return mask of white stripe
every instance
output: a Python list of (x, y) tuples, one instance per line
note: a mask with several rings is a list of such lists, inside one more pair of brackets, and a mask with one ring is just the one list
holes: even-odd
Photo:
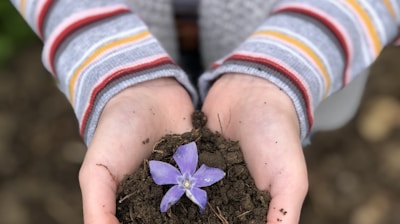
[[(267, 28), (270, 29), (276, 30), (285, 34), (289, 36), (293, 37), (303, 43), (307, 46), (320, 58), (328, 73), (330, 79), (332, 80), (333, 77), (331, 76), (333, 72), (329, 62), (328, 61), (324, 54), (320, 51), (318, 47), (317, 47), (308, 39), (302, 36), (297, 33), (291, 31), (291, 30), (280, 28), (282, 27), (270, 26)], [(314, 61), (314, 60), (310, 58), (310, 61)], [(319, 67), (316, 65), (315, 63), (316, 67)]]
[[(38, 0), (35, 11), (35, 23), (34, 21), (35, 25), (34, 26), (36, 30), (36, 32), (39, 36), (42, 35), (43, 35), (43, 39), (45, 34), (43, 32), (41, 35), (39, 32), (39, 27), (43, 24), (39, 24), (39, 17), (38, 17), (41, 13), (46, 2), (50, 1), (48, 0)], [(42, 31), (44, 32), (44, 30)]]
[[(314, 108), (313, 97), (309, 91), (310, 87), (300, 74), (287, 64), (284, 62), (274, 57), (272, 57), (268, 54), (256, 53), (247, 51), (237, 50), (239, 51), (235, 51), (235, 54), (243, 55), (253, 57), (264, 58), (268, 60), (272, 61), (277, 64), (281, 65), (297, 78), (299, 79), (302, 86), (304, 87), (307, 95), (310, 101), (310, 105), (306, 105), (306, 110), (308, 110), (308, 106), (310, 106), (312, 111)], [(308, 120), (308, 115), (306, 112), (306, 116)]]
[[(330, 3), (336, 6), (342, 12), (348, 16), (348, 18), (352, 18), (353, 16), (354, 15), (350, 12), (348, 7), (344, 7), (344, 5), (340, 2), (342, 1), (333, 0), (335, 1), (330, 1)], [(370, 63), (372, 59), (372, 55), (371, 55), (369, 50), (365, 47), (361, 47), (362, 54), (361, 55), (363, 59), (363, 62), (366, 64)], [(362, 46), (368, 46), (368, 42), (362, 29), (359, 28), (361, 27), (355, 26), (359, 37), (364, 37), (359, 41), (363, 41)]]
[[(297, 51), (292, 51), (294, 50), (285, 45), (286, 43), (287, 42), (282, 42), (282, 40), (278, 38), (269, 36), (267, 37), (276, 40), (278, 40), (278, 42), (264, 38), (257, 38), (253, 37), (248, 40), (248, 42), (261, 43), (262, 43), (274, 46), (279, 46), (279, 48), (289, 52), (290, 56), (296, 56), (297, 59), (302, 62), (302, 64), (309, 68), (309, 69), (315, 73), (315, 75), (314, 75), (318, 80), (318, 85), (327, 87), (326, 86), (324, 77), (320, 73), (317, 68), (309, 63), (309, 61), (313, 61), (311, 57), (305, 56), (309, 60), (307, 61), (303, 55)], [(319, 94), (319, 99), (323, 99), (324, 95), (324, 93), (322, 90)], [(302, 82), (306, 83), (304, 80)]]
[[(326, 20), (327, 18), (343, 36), (345, 40), (344, 39), (346, 46), (343, 47), (346, 47), (348, 51), (349, 57), (346, 62), (346, 63), (350, 63), (349, 64), (347, 68), (345, 68), (344, 74), (348, 79), (350, 76), (350, 66), (352, 62), (354, 53), (353, 51), (354, 47), (352, 46), (352, 42), (345, 28), (328, 14), (320, 9), (310, 8), (310, 6), (302, 4), (303, 3), (289, 3), (285, 4), (282, 4), (274, 10), (283, 10), (287, 7), (295, 7), (300, 9), (304, 9), (308, 11), (311, 11), (323, 16)], [(345, 84), (344, 82), (344, 86), (348, 81), (347, 79)]]
[[(110, 42), (127, 37), (136, 33), (138, 33), (146, 29), (145, 27), (137, 27), (139, 28), (130, 29), (112, 36), (108, 36), (105, 38), (100, 40), (91, 46), (76, 62), (68, 72), (65, 77), (63, 77), (64, 82), (62, 83), (67, 83), (66, 89), (63, 89), (63, 91), (67, 91), (68, 93), (70, 79), (71, 79), (76, 69), (84, 63), (84, 61), (92, 55), (97, 49)], [(113, 48), (109, 50), (116, 49), (114, 48)]]
[(82, 116), (78, 119), (82, 122), (84, 117), (87, 113), (90, 105), (90, 101), (93, 93), (94, 88), (95, 89), (107, 79), (111, 76), (110, 75), (115, 73), (126, 68), (129, 68), (148, 63), (152, 62), (160, 58), (166, 57), (170, 57), (166, 54), (165, 53), (161, 54), (153, 55), (152, 56), (135, 61), (133, 63), (121, 65), (121, 66), (116, 67), (105, 74), (101, 79), (97, 80), (96, 84), (95, 84), (90, 92), (89, 96), (87, 98), (88, 102), (81, 105), (86, 105), (85, 110), (84, 108), (83, 113), (79, 116)]
[(366, 41), (368, 42), (368, 46), (371, 46), (366, 49), (370, 50), (368, 51), (371, 56), (371, 58), (374, 58), (376, 54), (375, 51), (374, 47), (375, 45), (372, 38), (369, 34), (369, 30), (366, 25), (364, 21), (362, 21), (357, 11), (354, 10), (353, 6), (349, 4), (345, 1), (340, 1), (348, 6), (346, 7), (353, 12), (353, 21), (356, 21), (363, 28), (364, 32), (363, 36), (366, 37)]
[[(123, 45), (120, 45), (111, 49), (109, 49), (101, 54), (94, 60), (89, 64), (83, 68), (81, 74), (79, 74), (76, 81), (73, 89), (74, 90), (76, 89), (80, 79), (86, 69), (93, 65), (97, 65), (103, 62), (103, 60), (102, 56), (109, 54), (110, 52), (120, 52), (118, 53), (125, 52), (121, 50), (128, 49), (126, 48), (133, 43), (127, 43)], [(146, 41), (150, 39), (150, 37), (148, 37), (146, 38), (136, 42), (135, 44), (142, 44), (142, 43), (146, 44)], [(69, 93), (69, 84), (68, 86), (68, 95)], [(77, 99), (74, 96), (73, 100)], [(112, 54), (114, 55), (116, 53)], [(100, 61), (102, 62), (99, 62)]]
[[(77, 108), (78, 105), (80, 105), (80, 97), (75, 97), (80, 95), (81, 94), (81, 90), (80, 86), (84, 83), (90, 82), (86, 80), (93, 77), (90, 76), (85, 74), (90, 74), (94, 68), (101, 64), (105, 61), (113, 57), (116, 57), (116, 55), (122, 54), (126, 52), (131, 51), (138, 48), (143, 48), (150, 44), (154, 43), (157, 41), (153, 38), (150, 39), (146, 39), (138, 45), (138, 44), (133, 45), (122, 50), (114, 52), (101, 59), (96, 61), (97, 62), (92, 63), (85, 69), (82, 72), (76, 81), (75, 91), (74, 96), (74, 108)], [(135, 64), (137, 61), (141, 61), (144, 59), (140, 59), (134, 62)]]
[(108, 7), (96, 8), (79, 12), (72, 15), (67, 18), (60, 24), (57, 27), (52, 33), (49, 37), (43, 49), (42, 57), (44, 66), (54, 75), (55, 73), (56, 72), (51, 69), (50, 60), (50, 52), (53, 46), (55, 41), (64, 30), (69, 26), (74, 23), (83, 19), (91, 16), (105, 14), (114, 11), (122, 9), (129, 9), (127, 6), (123, 5), (119, 4), (121, 5), (110, 6)]
[(19, 9), (19, 8), (21, 0), (10, 0), (11, 2), (18, 11)]
[(379, 17), (376, 12), (371, 6), (369, 2), (365, 1), (361, 1), (371, 17), (374, 24), (375, 24), (375, 28), (377, 28), (378, 34), (380, 38), (381, 43), (383, 46), (383, 43), (388, 41), (387, 32), (385, 29), (383, 22)]
[(396, 0), (390, 0), (391, 3), (395, 12), (395, 17), (396, 15), (397, 21), (396, 21), (399, 25), (400, 21), (400, 15), (398, 1)]
[(28, 23), (33, 31), (38, 35), (37, 28), (35, 24), (36, 24), (35, 19), (36, 21), (36, 15), (34, 9), (33, 9), (36, 4), (38, 4), (37, 1), (33, 0), (29, 1), (28, 0), (26, 4), (25, 15), (25, 19)]

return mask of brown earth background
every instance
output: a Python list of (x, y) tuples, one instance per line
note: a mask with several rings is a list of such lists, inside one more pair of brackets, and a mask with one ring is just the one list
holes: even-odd
[[(0, 223), (9, 224), (32, 224), (37, 223), (56, 224), (82, 224), (82, 214), (81, 199), (77, 177), (80, 165), (85, 152), (85, 147), (79, 136), (77, 122), (70, 105), (59, 91), (51, 75), (46, 72), (41, 63), (41, 43), (36, 39), (13, 9), (9, 5), (8, 1), (1, 1), (0, 6)], [(334, 131), (319, 133), (313, 138), (312, 145), (305, 149), (306, 159), (308, 163), (310, 188), (302, 213), (301, 223), (314, 224), (385, 224), (400, 223), (400, 144), (400, 48), (387, 47), (372, 68), (371, 74), (360, 109), (355, 118), (343, 128)]]

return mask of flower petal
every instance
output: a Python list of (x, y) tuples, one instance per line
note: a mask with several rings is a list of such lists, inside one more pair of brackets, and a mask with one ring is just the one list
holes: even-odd
[(199, 206), (200, 210), (200, 213), (203, 213), (205, 209), (207, 202), (207, 195), (206, 191), (195, 187), (190, 190), (186, 190), (186, 196), (192, 201)]
[(182, 175), (181, 174), (177, 168), (168, 163), (163, 162), (154, 160), (150, 160), (152, 161), (149, 161), (149, 166), (151, 175), (155, 183), (159, 185), (173, 184), (177, 184), (178, 182), (178, 177)]
[(218, 168), (215, 168), (209, 167), (203, 164), (196, 172), (193, 176), (194, 181), (194, 186), (197, 187), (205, 187), (210, 186), (215, 183), (222, 179), (225, 175), (224, 171)]
[(192, 176), (195, 171), (197, 166), (198, 160), (198, 156), (196, 142), (192, 142), (187, 144), (179, 146), (175, 153), (173, 157), (177, 164), (182, 174), (187, 173), (191, 174)]
[(160, 206), (160, 210), (161, 212), (165, 212), (181, 198), (185, 191), (185, 190), (177, 185), (175, 185), (169, 189), (162, 199)]

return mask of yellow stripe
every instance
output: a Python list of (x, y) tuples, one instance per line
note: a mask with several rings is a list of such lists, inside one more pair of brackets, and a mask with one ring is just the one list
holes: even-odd
[(317, 66), (322, 72), (325, 81), (326, 89), (325, 93), (324, 94), (324, 98), (326, 97), (327, 93), (330, 89), (331, 85), (331, 81), (327, 70), (326, 67), (318, 55), (308, 46), (304, 43), (294, 38), (283, 33), (282, 33), (275, 31), (259, 31), (255, 33), (254, 32), (253, 36), (261, 35), (272, 36), (280, 39), (290, 43), (298, 47), (299, 48), (309, 56), (311, 57)]
[(368, 32), (369, 33), (371, 38), (372, 38), (374, 50), (376, 55), (374, 56), (377, 56), (381, 50), (382, 48), (381, 42), (380, 41), (379, 36), (371, 19), (368, 14), (363, 8), (362, 5), (361, 7), (357, 1), (358, 0), (348, 0), (347, 2), (350, 4), (364, 22)]
[(385, 5), (392, 17), (392, 18), (397, 19), (396, 13), (390, 0), (383, 0), (384, 5)]
[(149, 31), (145, 31), (141, 32), (132, 36), (131, 36), (117, 40), (102, 46), (99, 48), (94, 52), (77, 68), (75, 70), (70, 80), (69, 85), (69, 95), (72, 103), (74, 102), (73, 95), (74, 90), (75, 88), (75, 84), (79, 75), (85, 67), (93, 61), (100, 55), (106, 51), (115, 47), (119, 45), (125, 44), (129, 42), (132, 42), (137, 41), (146, 37), (150, 35)]
[(25, 13), (26, 9), (26, 0), (21, 0), (20, 3), (20, 7), (19, 7), (21, 15), (25, 18), (25, 15), (26, 11)]

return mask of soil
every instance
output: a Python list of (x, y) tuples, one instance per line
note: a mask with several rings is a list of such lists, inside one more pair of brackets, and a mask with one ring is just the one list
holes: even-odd
[(193, 130), (187, 133), (166, 135), (156, 144), (149, 160), (157, 160), (167, 162), (176, 166), (172, 157), (178, 146), (195, 141), (199, 152), (199, 165), (204, 164), (224, 170), (226, 174), (224, 179), (205, 189), (208, 196), (208, 203), (204, 213), (200, 215), (198, 206), (184, 196), (166, 213), (160, 213), (159, 208), (162, 197), (171, 186), (160, 186), (155, 184), (150, 175), (146, 160), (138, 171), (128, 176), (121, 184), (117, 200), (117, 216), (122, 224), (171, 223), (187, 224), (200, 223), (221, 224), (236, 223), (265, 223), (270, 197), (266, 192), (262, 192), (257, 190), (244, 162), (238, 142), (226, 139), (217, 132), (212, 132), (204, 126), (206, 122), (206, 118), (202, 112), (197, 111), (192, 115)]

